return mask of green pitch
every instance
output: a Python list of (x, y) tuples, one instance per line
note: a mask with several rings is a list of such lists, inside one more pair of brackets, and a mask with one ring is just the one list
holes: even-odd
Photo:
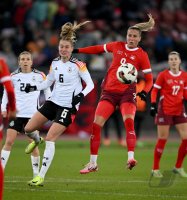
[[(166, 147), (161, 163), (162, 172), (163, 172), (165, 176), (162, 180), (150, 178), (150, 171), (152, 166), (153, 154), (153, 143), (146, 143), (145, 148), (136, 148), (136, 159), (138, 160), (138, 164), (131, 172), (125, 168), (127, 157), (126, 149), (118, 146), (114, 143), (109, 147), (101, 147), (100, 151), (100, 155), (98, 159), (99, 171), (85, 175), (80, 175), (79, 170), (88, 162), (89, 154), (89, 141), (65, 141), (61, 140), (56, 143), (56, 153), (52, 164), (46, 176), (44, 187), (30, 187), (26, 184), (32, 177), (32, 172), (31, 168), (30, 155), (25, 155), (24, 150), (27, 142), (22, 140), (17, 140), (14, 146), (7, 165), (5, 173), (4, 200), (62, 200), (78, 200), (76, 199), (85, 200), (157, 200), (168, 200), (187, 199), (187, 179), (181, 178), (171, 173), (171, 170), (174, 165), (177, 151), (178, 143), (169, 142)], [(187, 157), (184, 164), (185, 171), (187, 169)], [(43, 154), (44, 144), (39, 148)]]

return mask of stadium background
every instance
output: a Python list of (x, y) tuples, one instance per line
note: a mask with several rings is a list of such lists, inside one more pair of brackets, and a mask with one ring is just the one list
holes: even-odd
[[(152, 66), (154, 77), (156, 77), (157, 73), (167, 66), (167, 54), (172, 50), (178, 51), (181, 55), (183, 62), (183, 67), (186, 71), (187, 65), (187, 1), (183, 0), (142, 0), (140, 1), (132, 0), (49, 0), (8, 0), (0, 2), (0, 56), (5, 58), (10, 68), (10, 71), (14, 71), (17, 67), (17, 57), (21, 51), (28, 50), (32, 52), (34, 57), (34, 67), (47, 73), (51, 62), (58, 54), (57, 50), (59, 34), (61, 26), (67, 22), (91, 20), (89, 24), (78, 31), (76, 47), (81, 47), (98, 44), (102, 44), (111, 41), (120, 40), (124, 40), (127, 28), (135, 23), (142, 22), (147, 20), (147, 13), (151, 13), (156, 21), (155, 29), (151, 32), (143, 34), (143, 39), (140, 45), (148, 52)], [(86, 136), (82, 133), (90, 133), (91, 125), (93, 119), (95, 107), (100, 93), (100, 84), (105, 73), (111, 61), (111, 54), (103, 54), (99, 56), (93, 55), (75, 55), (75, 56), (85, 61), (90, 71), (95, 83), (95, 90), (87, 96), (81, 106), (75, 123), (69, 128), (67, 132), (73, 134), (78, 134), (81, 136)], [(148, 111), (143, 125), (142, 136), (150, 137), (156, 130), (153, 119), (149, 115)], [(49, 124), (44, 127), (45, 131)]]

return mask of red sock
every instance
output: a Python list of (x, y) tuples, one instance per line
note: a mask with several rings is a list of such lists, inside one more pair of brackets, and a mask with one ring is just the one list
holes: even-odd
[(181, 168), (183, 161), (187, 153), (187, 139), (183, 140), (182, 141), (180, 147), (179, 145), (177, 160), (175, 166), (177, 168)]
[(159, 165), (160, 161), (164, 148), (167, 141), (166, 139), (159, 139), (158, 138), (157, 143), (154, 150), (154, 161), (153, 170), (155, 170), (159, 169)]
[(136, 135), (134, 129), (134, 120), (130, 118), (129, 118), (125, 120), (124, 124), (126, 131), (126, 139), (127, 147), (128, 151), (134, 151), (136, 143)]
[(93, 130), (92, 134), (90, 138), (90, 151), (91, 155), (98, 155), (98, 151), (100, 146), (101, 140), (101, 127), (95, 123), (93, 123)]
[(0, 200), (4, 199), (3, 198), (3, 181), (4, 179), (3, 168), (0, 162)]

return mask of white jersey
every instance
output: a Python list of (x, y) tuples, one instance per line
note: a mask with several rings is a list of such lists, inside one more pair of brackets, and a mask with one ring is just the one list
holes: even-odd
[[(40, 91), (35, 91), (30, 93), (26, 93), (25, 90), (26, 85), (29, 84), (33, 85), (38, 84), (43, 82), (46, 78), (45, 74), (35, 69), (31, 70), (33, 71), (29, 73), (22, 73), (20, 67), (19, 69), (12, 73), (11, 75), (11, 79), (13, 83), (14, 87), (15, 94), (16, 98), (16, 104), (17, 112), (16, 117), (31, 118), (33, 115), (37, 110), (37, 105), (40, 93)], [(1, 111), (6, 111), (8, 102), (6, 90), (4, 90), (1, 107)], [(49, 98), (51, 94), (51, 92), (49, 88), (48, 90), (44, 91), (46, 99), (47, 98)]]
[[(75, 58), (71, 57), (70, 60), (65, 63), (58, 57), (52, 61), (49, 74), (47, 75), (47, 79), (41, 84), (36, 86), (38, 90), (44, 89), (50, 86), (54, 83), (54, 88), (53, 86), (52, 94), (50, 100), (51, 101), (60, 106), (65, 107), (71, 108), (72, 106), (72, 99), (73, 97), (81, 92), (86, 96), (94, 87), (94, 85), (90, 75), (87, 69), (86, 64), (82, 62)], [(86, 86), (83, 90), (81, 79), (86, 83)]]

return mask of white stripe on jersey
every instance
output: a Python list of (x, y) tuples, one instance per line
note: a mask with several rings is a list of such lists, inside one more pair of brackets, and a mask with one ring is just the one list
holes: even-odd
[(162, 87), (156, 84), (153, 85), (153, 86), (158, 89), (161, 89)]
[(104, 50), (107, 54), (108, 52), (106, 46), (106, 44), (104, 44)]
[(10, 76), (5, 76), (1, 78), (0, 81), (2, 83), (8, 81), (12, 80), (11, 79)]
[(145, 69), (141, 71), (146, 74), (151, 72), (152, 71), (151, 68), (149, 69)]

